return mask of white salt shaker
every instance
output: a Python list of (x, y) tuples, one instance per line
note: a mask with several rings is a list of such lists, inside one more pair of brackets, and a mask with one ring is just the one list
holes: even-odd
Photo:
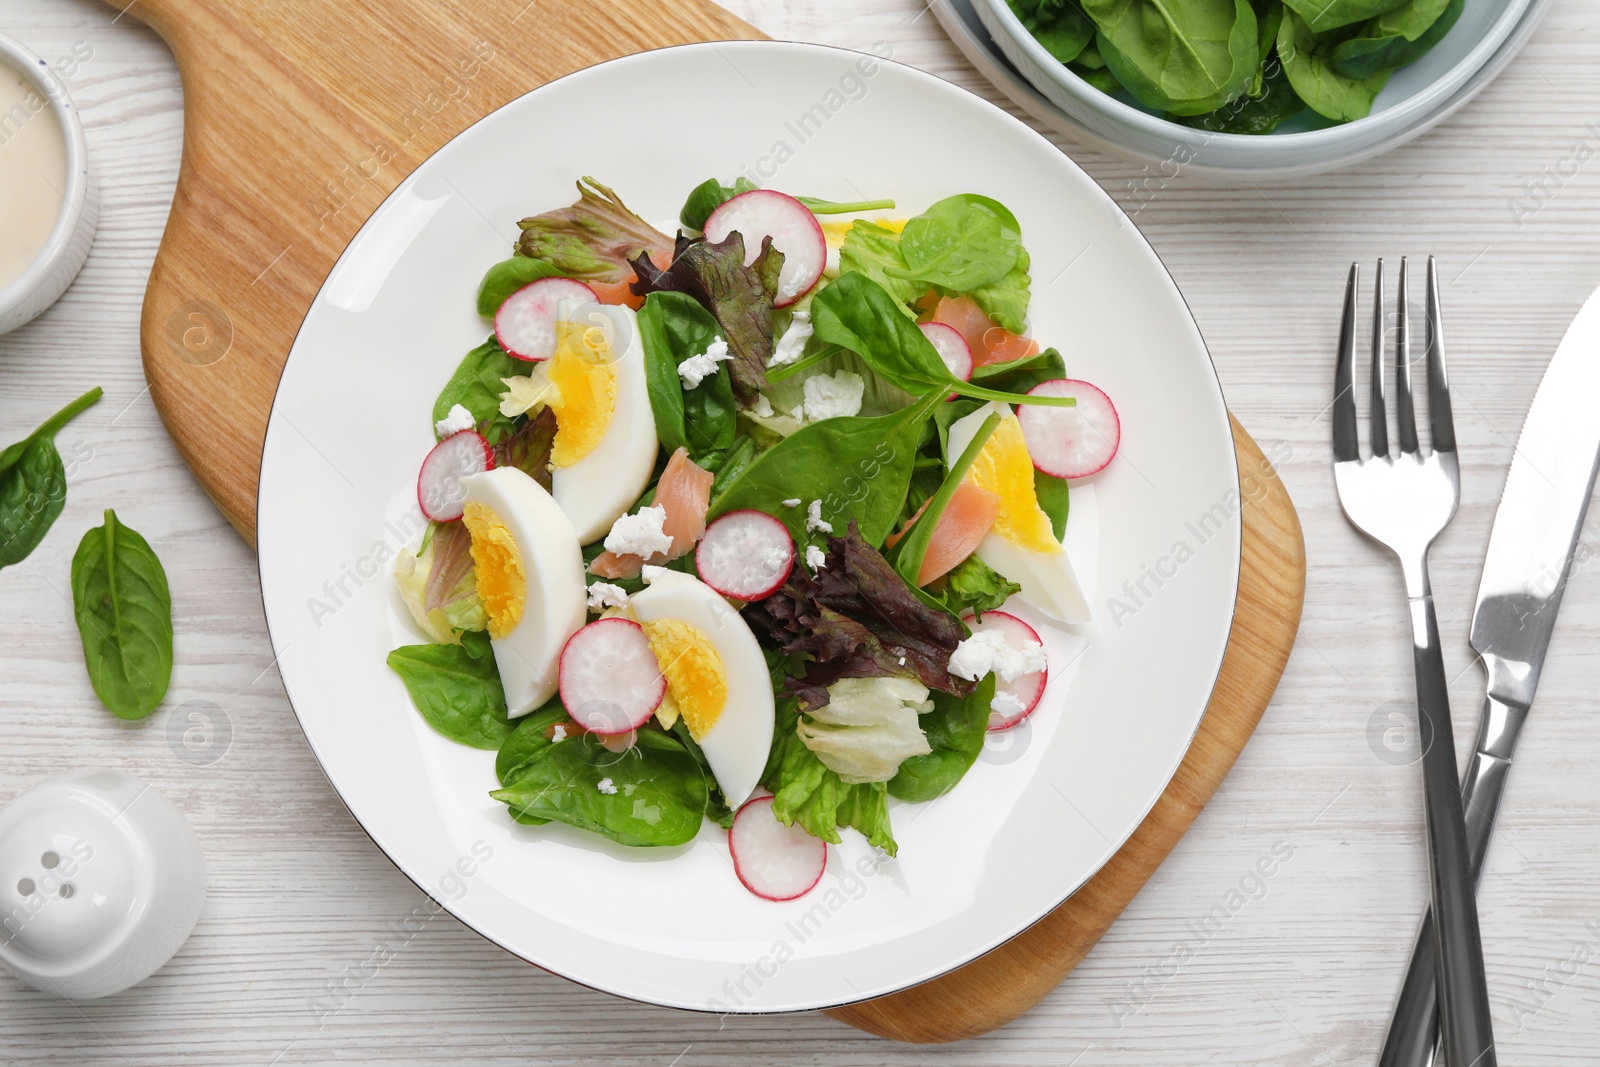
[(24, 791), (0, 813), (0, 964), (28, 985), (71, 999), (91, 999), (119, 992), (149, 977), (175, 954), (195, 927), (205, 898), (204, 860), (194, 830), (168, 799), (146, 783), (115, 769), (88, 769), (57, 775)]

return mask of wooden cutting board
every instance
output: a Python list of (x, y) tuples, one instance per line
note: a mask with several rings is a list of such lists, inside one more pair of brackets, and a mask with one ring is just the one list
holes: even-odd
[[(140, 326), (144, 367), (156, 407), (184, 459), (233, 526), (253, 545), (260, 454), (276, 384), (300, 323), (327, 274), (360, 225), (401, 180), (453, 135), (506, 102), (555, 77), (620, 55), (688, 41), (762, 38), (758, 31), (704, 0), (229, 0), (107, 0), (158, 31), (175, 53), (185, 90), (185, 143), (174, 205), (149, 282)], [(1167, 855), (1221, 782), (1266, 707), (1292, 646), (1303, 596), (1304, 556), (1297, 517), (1284, 489), (1246, 432), (1233, 423), (1244, 487), (1244, 560), (1238, 610), (1218, 687), (1189, 755), (1158, 804), (1121, 852), (1066, 904), (1006, 945), (946, 976), (902, 993), (831, 1012), (847, 1023), (899, 1041), (938, 1042), (974, 1036), (1010, 1021), (1038, 1002), (1080, 961)]]

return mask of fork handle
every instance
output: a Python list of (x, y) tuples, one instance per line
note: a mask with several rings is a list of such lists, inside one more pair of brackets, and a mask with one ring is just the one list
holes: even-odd
[[(1433, 1060), (1438, 1031), (1436, 969), (1439, 961), (1431, 907), (1419, 927), (1410, 964), (1397, 1001), (1378, 1067), (1428, 1067)], [(1483, 865), (1511, 765), (1509, 760), (1478, 750), (1461, 785), (1472, 877), (1475, 885), (1481, 880)], [(1488, 723), (1497, 702), (1491, 696), (1487, 700), (1483, 720)]]
[(1495, 1067), (1496, 1062), (1471, 860), (1458, 775), (1447, 684), (1434, 607), (1423, 562), (1421, 595), (1410, 599), (1419, 721), (1419, 738), (1423, 748), (1424, 793), (1429, 849), (1433, 923), (1438, 959), (1436, 967), (1443, 1067)]

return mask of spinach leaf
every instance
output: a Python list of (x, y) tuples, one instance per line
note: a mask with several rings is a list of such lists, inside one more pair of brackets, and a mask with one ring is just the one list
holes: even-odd
[(1064, 536), (1069, 510), (1069, 485), (1066, 480), (1034, 469), (1034, 482), (1035, 494), (1041, 508), (1050, 519), (1055, 538), (1060, 541)]
[(758, 188), (753, 182), (741, 176), (737, 178), (732, 186), (725, 186), (715, 179), (709, 179), (692, 189), (680, 213), (679, 220), (686, 229), (702, 231), (710, 215), (723, 203), (737, 195)]
[(120, 719), (143, 719), (160, 704), (168, 689), (173, 661), (173, 634), (170, 591), (160, 560), (142, 536), (121, 524), (113, 510), (104, 511), (104, 525), (86, 532), (72, 560), (71, 579), (75, 619), (80, 632), (88, 674), (99, 700)]
[(736, 432), (737, 412), (730, 377), (721, 366), (693, 389), (684, 389), (677, 365), (702, 352), (720, 335), (717, 320), (690, 295), (676, 292), (652, 292), (637, 315), (645, 356), (647, 382), (659, 440), (669, 452), (685, 446), (691, 459), (698, 460), (733, 445)]
[(861, 273), (845, 273), (811, 300), (815, 338), (856, 352), (875, 373), (915, 396), (934, 390), (1011, 403), (1035, 403), (1050, 406), (1073, 406), (1072, 398), (1028, 397), (1011, 394), (955, 377), (917, 326), (900, 312), (892, 295)]
[(1153, 108), (1182, 116), (1209, 113), (1247, 90), (1259, 65), (1256, 14), (1247, 0), (1082, 0), (1084, 11), (1098, 27), (1097, 48), (1113, 76), (1141, 102)]
[(1031, 258), (1026, 248), (1020, 248), (1016, 263), (1008, 273), (997, 282), (974, 289), (971, 295), (980, 307), (996, 324), (1013, 333), (1020, 334), (1024, 332), (1030, 299), (1031, 278), (1029, 273)]
[(1070, 70), (1093, 88), (1109, 95), (1113, 95), (1123, 90), (1121, 84), (1101, 60), (1099, 66), (1089, 67), (1078, 61), (1068, 66)]
[(1401, 6), (1406, 0), (1283, 0), (1287, 7), (1306, 24), (1313, 33), (1319, 34), (1363, 22)]
[(1301, 99), (1318, 114), (1337, 121), (1353, 121), (1367, 116), (1377, 95), (1387, 82), (1391, 72), (1384, 71), (1365, 78), (1348, 78), (1337, 72), (1327, 57), (1317, 51), (1320, 42), (1304, 20), (1294, 10), (1288, 10), (1280, 26), (1277, 51), (1290, 84)]
[(889, 794), (898, 799), (916, 802), (932, 800), (950, 791), (968, 771), (983, 748), (995, 689), (994, 675), (986, 675), (970, 693), (960, 696), (939, 692), (933, 694), (935, 709), (920, 716), (919, 723), (933, 752), (908, 758), (888, 785)]
[(890, 829), (886, 783), (847, 784), (825, 766), (796, 735), (798, 715), (791, 700), (779, 705), (773, 747), (763, 784), (774, 793), (773, 812), (780, 822), (799, 825), (809, 834), (836, 845), (840, 840), (839, 829), (853, 827), (862, 833), (872, 845), (894, 856), (898, 847)]
[(585, 176), (578, 184), (580, 199), (572, 205), (522, 220), (518, 251), (525, 257), (545, 261), (561, 275), (586, 282), (613, 283), (627, 279), (631, 261), (652, 252), (666, 253), (673, 241), (643, 221), (622, 203), (612, 190)]
[(400, 676), (419, 712), (432, 728), (452, 741), (478, 748), (497, 750), (512, 732), (503, 690), (487, 633), (470, 631), (463, 633), (460, 645), (423, 644), (396, 648), (388, 654), (387, 664)]
[(1193, 117), (1174, 116), (1174, 120), (1188, 126), (1217, 133), (1266, 134), (1277, 128), (1281, 123), (1303, 111), (1306, 105), (1295, 92), (1284, 70), (1283, 64), (1274, 57), (1267, 61), (1261, 87), (1254, 93), (1240, 97), (1209, 114)]
[[(823, 518), (838, 530), (854, 522), (869, 545), (881, 546), (899, 515), (920, 440), (921, 424), (943, 397), (936, 392), (900, 412), (877, 417), (834, 417), (804, 426), (757, 457), (719, 491), (716, 487), (708, 521), (733, 510), (749, 508), (773, 514), (787, 525), (797, 544), (804, 545), (809, 538), (806, 503), (820, 499)], [(784, 508), (782, 501), (797, 498), (804, 502), (800, 507)]]
[(900, 235), (895, 231), (866, 220), (858, 220), (850, 228), (840, 249), (840, 273), (859, 273), (877, 283), (889, 293), (905, 316), (915, 318), (915, 313), (910, 306), (927, 291), (927, 286), (905, 276), (907, 268), (900, 251)]
[(918, 577), (935, 529), (960, 484), (1001, 421), (999, 413), (992, 413), (984, 421), (961, 456), (952, 464), (939, 489), (929, 501), (926, 507), (896, 544), (888, 557), (901, 577), (912, 586), (919, 585)]
[(1341, 42), (1331, 50), (1330, 61), (1336, 72), (1344, 77), (1361, 79), (1408, 65), (1418, 59), (1438, 43), (1456, 24), (1464, 10), (1465, 0), (1410, 0), (1400, 7), (1379, 16), (1363, 27), (1358, 36)]
[(774, 304), (783, 255), (772, 247), (770, 238), (764, 238), (761, 250), (749, 266), (745, 265), (746, 252), (742, 235), (735, 231), (720, 243), (680, 238), (674, 260), (665, 271), (656, 268), (649, 258), (642, 255), (632, 262), (639, 280), (631, 287), (639, 296), (660, 291), (684, 292), (699, 302), (716, 320), (733, 356), (726, 365), (732, 377), (733, 393), (742, 406), (754, 403), (757, 393), (767, 385), (765, 367), (774, 350)]
[(1019, 224), (1012, 213), (996, 200), (976, 194), (960, 194), (938, 201), (925, 212), (908, 221), (901, 234), (899, 245), (905, 268), (900, 276), (958, 292), (967, 292), (1002, 281), (1015, 266), (1022, 247)]
[(728, 803), (714, 777), (714, 773), (702, 748), (689, 732), (687, 723), (680, 717), (669, 732), (700, 765), (708, 783), (709, 792), (706, 816), (723, 828), (730, 830), (735, 812)]
[(100, 399), (103, 390), (97, 386), (55, 414), (26, 438), (0, 451), (0, 569), (21, 562), (35, 549), (63, 510), (66, 494), (65, 468), (54, 443), (55, 436), (70, 420)]
[(481, 281), (477, 298), (477, 309), (481, 316), (492, 318), (506, 298), (519, 289), (541, 278), (560, 276), (558, 268), (543, 260), (521, 255), (515, 255), (492, 266), (486, 273)]
[(472, 350), (465, 356), (436, 400), (431, 418), (435, 422), (445, 419), (454, 405), (460, 404), (470, 411), (481, 428), (489, 422), (487, 437), (495, 445), (511, 430), (511, 421), (499, 413), (500, 394), (507, 390), (501, 379), (525, 373), (525, 365), (504, 352), (492, 334), (483, 344)]
[(979, 614), (1002, 607), (1008, 598), (1020, 591), (1020, 585), (1009, 581), (987, 566), (976, 555), (972, 555), (943, 577), (932, 583), (927, 591), (944, 609), (962, 619), (969, 614)]
[(1095, 30), (1093, 25), (1075, 0), (1006, 0), (1013, 12), (1034, 37), (1054, 58), (1063, 63), (1071, 62), (1079, 56), (1094, 37)]
[(669, 846), (686, 843), (696, 837), (709, 806), (709, 782), (700, 764), (676, 739), (655, 729), (642, 729), (633, 747), (621, 754), (608, 751), (593, 734), (585, 733), (544, 747), (535, 757), (523, 763), (510, 784), (490, 794), (492, 798), (508, 805), (514, 816), (527, 816), (566, 823), (632, 847)]
[(1064, 361), (1058, 350), (1050, 348), (1034, 355), (1002, 362), (986, 364), (976, 369), (971, 377), (974, 382), (993, 389), (1015, 394), (1026, 393), (1044, 382), (1067, 377)]
[(731, 448), (724, 450), (715, 468), (712, 489), (712, 507), (714, 508), (724, 492), (738, 482), (756, 458), (757, 450), (756, 442), (750, 436), (740, 436)]
[(567, 724), (571, 721), (559, 699), (554, 697), (549, 703), (517, 720), (515, 726), (499, 747), (495, 764), (496, 776), (503, 787), (514, 780), (523, 764), (539, 755), (551, 742), (548, 735), (551, 727), (558, 723)]

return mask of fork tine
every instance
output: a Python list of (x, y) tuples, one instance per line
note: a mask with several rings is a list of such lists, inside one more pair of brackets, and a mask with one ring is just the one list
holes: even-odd
[(1402, 257), (1400, 273), (1396, 338), (1396, 410), (1400, 449), (1403, 454), (1414, 455), (1419, 451), (1411, 376), (1411, 348), (1409, 332), (1409, 296), (1406, 258)]
[(1443, 333), (1436, 260), (1430, 255), (1428, 267), (1428, 280), (1426, 306), (1426, 350), (1429, 392), (1431, 445), (1435, 452), (1454, 452), (1456, 448), (1450, 392), (1443, 348)]
[(1359, 275), (1359, 264), (1352, 264), (1348, 277), (1338, 344), (1333, 405), (1333, 449), (1336, 462), (1359, 461), (1359, 450), (1356, 406), (1353, 393), (1354, 338), (1356, 326), (1356, 304)]
[(1386, 412), (1386, 369), (1385, 364), (1386, 334), (1386, 318), (1383, 292), (1384, 280), (1383, 261), (1380, 256), (1376, 267), (1374, 283), (1375, 287), (1372, 329), (1372, 346), (1370, 436), (1372, 456), (1386, 458), (1389, 454)]

